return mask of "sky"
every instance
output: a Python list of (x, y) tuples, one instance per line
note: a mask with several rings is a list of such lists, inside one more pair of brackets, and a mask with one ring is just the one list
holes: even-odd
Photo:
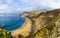
[(60, 8), (60, 0), (0, 0), (0, 13), (12, 13), (20, 11), (25, 11), (38, 10), (48, 10)]

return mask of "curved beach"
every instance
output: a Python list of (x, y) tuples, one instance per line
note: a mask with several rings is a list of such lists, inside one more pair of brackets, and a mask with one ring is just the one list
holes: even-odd
[(26, 19), (24, 24), (22, 25), (23, 26), (15, 30), (11, 31), (11, 35), (14, 37), (18, 36), (19, 34), (25, 36), (27, 36), (29, 33), (31, 29), (31, 20), (29, 18), (25, 17), (24, 18)]

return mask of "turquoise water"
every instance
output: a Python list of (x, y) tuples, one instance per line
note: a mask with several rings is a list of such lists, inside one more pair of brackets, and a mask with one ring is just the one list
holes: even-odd
[(0, 26), (3, 27), (1, 26), (6, 25), (4, 28), (5, 30), (10, 31), (14, 30), (20, 27), (24, 24), (25, 20), (25, 18), (18, 16), (1, 16), (0, 19)]

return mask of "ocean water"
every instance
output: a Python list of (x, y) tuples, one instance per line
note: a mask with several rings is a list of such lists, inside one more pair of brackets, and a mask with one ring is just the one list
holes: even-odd
[(3, 16), (0, 16), (0, 25), (2, 28), (5, 24), (6, 26), (4, 28), (5, 30), (10, 31), (15, 30), (19, 28), (24, 24), (25, 20), (26, 19), (20, 16), (15, 15), (11, 15), (5, 16), (7, 15)]

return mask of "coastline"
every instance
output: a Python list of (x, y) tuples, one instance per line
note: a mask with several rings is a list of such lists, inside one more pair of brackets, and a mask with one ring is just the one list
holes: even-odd
[(15, 30), (13, 30), (11, 31), (11, 35), (14, 37), (18, 36), (19, 34), (25, 36), (27, 36), (31, 30), (31, 20), (29, 18), (25, 17), (24, 18), (26, 19), (24, 24), (19, 28)]

